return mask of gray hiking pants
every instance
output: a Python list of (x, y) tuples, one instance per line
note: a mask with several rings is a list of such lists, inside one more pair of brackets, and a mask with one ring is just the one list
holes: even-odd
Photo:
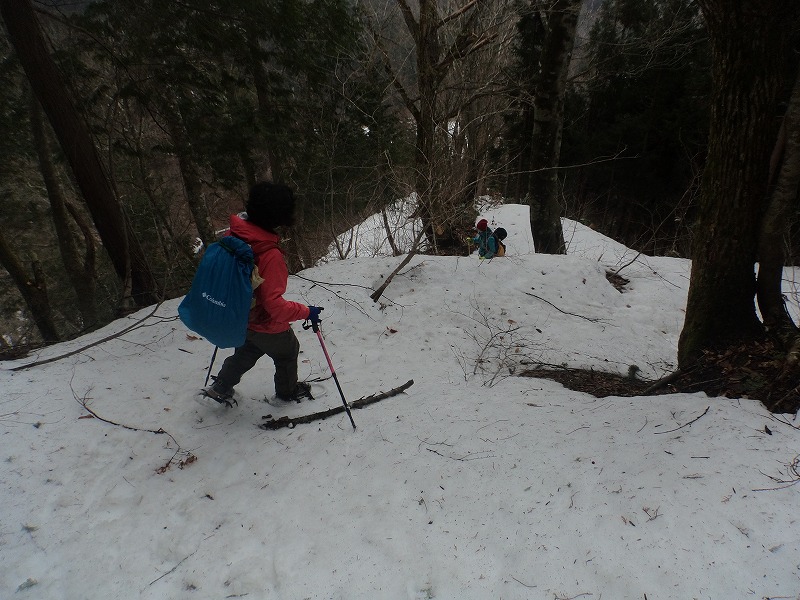
[(289, 396), (294, 392), (298, 377), (298, 359), (300, 344), (291, 328), (285, 332), (276, 334), (262, 333), (248, 330), (245, 344), (235, 350), (234, 354), (225, 360), (213, 386), (214, 390), (223, 393), (229, 393), (240, 381), (244, 373), (250, 370), (262, 356), (267, 355), (273, 360), (275, 368), (274, 382), (276, 394), (280, 396)]

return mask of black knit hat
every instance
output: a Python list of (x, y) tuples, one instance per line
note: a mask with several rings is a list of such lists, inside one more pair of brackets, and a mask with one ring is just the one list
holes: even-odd
[(504, 228), (501, 227), (494, 230), (494, 237), (500, 240), (504, 240), (507, 236), (507, 232)]
[(271, 231), (280, 226), (290, 226), (294, 224), (295, 199), (291, 188), (285, 185), (266, 181), (255, 184), (250, 190), (246, 208), (249, 221), (266, 230)]

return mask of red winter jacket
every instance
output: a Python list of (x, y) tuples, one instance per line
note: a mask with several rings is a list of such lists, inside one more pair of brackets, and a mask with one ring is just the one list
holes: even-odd
[(292, 321), (308, 319), (309, 309), (306, 305), (284, 299), (282, 295), (286, 292), (288, 277), (288, 270), (282, 251), (279, 247), (280, 237), (276, 234), (265, 230), (243, 219), (237, 215), (231, 215), (230, 220), (230, 232), (249, 244), (253, 251), (257, 268), (264, 281), (254, 292), (255, 305), (250, 312), (248, 328), (255, 331), (265, 333), (281, 333), (288, 330)]

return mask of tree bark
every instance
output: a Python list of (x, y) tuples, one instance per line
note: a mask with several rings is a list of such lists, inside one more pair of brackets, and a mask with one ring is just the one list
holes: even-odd
[(166, 96), (161, 103), (164, 113), (167, 129), (174, 144), (188, 207), (195, 223), (199, 236), (203, 242), (207, 246), (216, 241), (216, 236), (209, 212), (204, 198), (200, 172), (184, 122), (172, 90), (166, 89)]
[[(438, 13), (436, 0), (420, 0), (419, 21), (411, 31), (416, 43), (417, 71), (417, 79), (419, 94), (415, 149), (415, 189), (420, 207), (420, 214), (429, 244), (435, 248), (437, 234), (443, 233), (436, 205), (433, 187), (433, 175), (434, 147), (437, 112), (437, 96), (440, 77), (437, 67), (441, 51), (437, 33)], [(411, 12), (405, 8), (404, 16)], [(409, 16), (405, 16), (410, 28)]]
[(68, 277), (77, 297), (77, 307), (81, 315), (84, 328), (95, 326), (98, 321), (97, 314), (94, 240), (90, 236), (84, 238), (87, 248), (83, 258), (70, 225), (72, 219), (56, 173), (40, 105), (37, 99), (31, 98), (30, 116), (34, 144), (39, 160), (40, 168), (50, 204), (61, 256)]
[(81, 117), (61, 76), (48, 51), (30, 0), (0, 0), (0, 14), (5, 22), (9, 37), (34, 91), (50, 121), (72, 169), (73, 173), (118, 276), (127, 290), (129, 286), (134, 300), (139, 306), (155, 302), (158, 296), (154, 279), (138, 242), (128, 236), (128, 227), (122, 207), (114, 192), (97, 152), (88, 127)]
[(712, 55), (712, 89), (708, 155), (701, 186), (698, 221), (694, 233), (691, 276), (685, 321), (678, 347), (679, 368), (683, 369), (699, 358), (705, 350), (754, 339), (764, 332), (755, 312), (754, 297), (756, 290), (754, 267), (756, 261), (759, 229), (766, 207), (770, 152), (778, 131), (773, 119), (788, 55), (788, 39), (797, 18), (797, 3), (780, 0), (745, 0), (733, 3), (722, 0), (698, 0), (708, 29)]
[[(531, 90), (533, 98), (533, 128), (531, 160), (526, 197), (531, 207), (530, 215), (531, 229), (537, 253), (566, 254), (566, 249), (561, 222), (560, 194), (557, 170), (560, 158), (567, 73), (574, 45), (577, 22), (582, 0), (558, 0), (546, 10), (546, 34), (539, 61), (539, 70), (534, 79), (535, 89)], [(534, 1), (530, 9), (534, 10), (542, 3)]]
[(61, 341), (53, 318), (52, 308), (48, 298), (47, 289), (42, 271), (38, 261), (33, 260), (32, 269), (33, 276), (29, 276), (21, 262), (0, 230), (0, 263), (10, 274), (30, 311), (35, 324), (45, 342), (51, 343)]
[(791, 98), (783, 122), (783, 129), (785, 133), (781, 165), (761, 227), (758, 250), (757, 301), (766, 329), (787, 346), (793, 343), (798, 331), (786, 309), (783, 296), (782, 283), (789, 229), (796, 206), (800, 184), (800, 71), (798, 71)]
[[(419, 0), (419, 17), (415, 17), (407, 0), (396, 0), (407, 27), (415, 45), (416, 59), (417, 94), (411, 94), (403, 88), (388, 63), (388, 55), (383, 51), (388, 70), (416, 125), (414, 164), (415, 172), (414, 186), (418, 204), (417, 214), (421, 219), (429, 246), (435, 251), (462, 247), (465, 211), (455, 205), (463, 196), (455, 193), (455, 202), (439, 193), (435, 172), (443, 167), (436, 143), (437, 131), (447, 130), (447, 119), (439, 105), (442, 84), (455, 62), (473, 53), (491, 41), (492, 35), (476, 33), (480, 0), (469, 0), (446, 16), (440, 16), (437, 0)], [(445, 47), (442, 29), (446, 24), (462, 16), (466, 17), (453, 42)], [(467, 228), (472, 225), (470, 216)]]
[[(266, 70), (262, 61), (259, 49), (258, 27), (248, 26), (245, 31), (247, 36), (248, 59), (257, 100), (257, 115), (266, 131), (272, 130), (276, 116), (272, 104), (272, 96)], [(268, 139), (266, 143), (266, 150), (269, 163), (269, 175), (274, 182), (283, 182), (284, 175), (283, 160), (275, 148), (274, 140)]]
[(381, 210), (382, 221), (388, 242), (392, 250), (392, 256), (399, 256), (401, 252), (400, 251), (397, 246), (394, 238), (394, 234), (391, 228), (388, 219), (388, 217), (385, 206)]

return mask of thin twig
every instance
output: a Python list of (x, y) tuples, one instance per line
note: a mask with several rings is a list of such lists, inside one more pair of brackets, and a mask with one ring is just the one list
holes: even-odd
[(349, 283), (332, 282), (328, 282), (311, 279), (295, 273), (290, 276), (292, 277), (306, 281), (315, 285), (326, 286), (350, 287), (354, 287), (367, 290), (374, 291), (371, 287), (366, 285)]
[(159, 580), (176, 571), (181, 564), (190, 558), (195, 554), (196, 554), (198, 550), (195, 550), (194, 552), (184, 558), (179, 562), (171, 569), (160, 576), (154, 580), (150, 582), (149, 586), (151, 586)]
[(664, 434), (676, 431), (691, 424), (695, 422), (705, 415), (709, 410), (710, 406), (705, 409), (705, 411), (694, 419), (676, 428), (667, 431), (655, 432), (655, 434)]
[(533, 588), (537, 587), (536, 585), (532, 585), (526, 584), (515, 577), (511, 575), (512, 579), (513, 579), (522, 585), (527, 588)]
[(613, 274), (619, 276), (619, 273), (625, 268), (636, 262), (636, 261), (642, 253), (640, 252), (635, 255), (633, 259), (628, 262), (615, 271), (612, 271)]
[[(70, 352), (57, 356), (12, 368), (11, 371), (19, 371), (46, 364), (60, 360), (80, 353), (93, 347), (119, 337), (142, 325), (146, 320), (153, 316), (161, 305), (159, 302), (150, 313), (133, 324), (117, 333), (112, 334), (94, 342)], [(178, 317), (173, 317), (168, 320), (173, 320)]]
[(179, 463), (180, 468), (195, 461), (196, 457), (190, 452), (183, 450), (181, 446), (174, 436), (162, 428), (156, 430), (136, 427), (116, 422), (101, 416), (94, 410), (88, 406), (88, 401), (86, 397), (80, 399), (73, 389), (72, 391), (74, 399), (89, 413), (96, 419), (103, 422), (132, 431), (151, 433), (157, 435), (165, 435), (170, 438), (177, 448), (174, 453), (167, 462), (156, 470), (157, 473), (162, 474), (168, 470), (177, 456), (182, 452), (186, 453), (187, 458)]
[(312, 287), (317, 286), (321, 287), (337, 298), (341, 299), (344, 303), (355, 307), (362, 314), (372, 319), (368, 312), (359, 305), (326, 286), (348, 286), (355, 287), (372, 291), (372, 288), (367, 286), (356, 284), (335, 283), (318, 281), (295, 274), (292, 276), (305, 281), (312, 283)]
[(757, 488), (752, 491), (773, 491), (793, 486), (800, 482), (800, 455), (796, 455), (786, 468), (791, 479), (781, 479), (767, 475), (762, 472), (763, 475), (782, 485), (772, 488)]
[(561, 309), (552, 303), (536, 295), (529, 292), (524, 292), (528, 295), (548, 304), (563, 314), (565, 314), (579, 318), (584, 319), (590, 322), (602, 322), (602, 319), (592, 318), (587, 317), (566, 311)]

